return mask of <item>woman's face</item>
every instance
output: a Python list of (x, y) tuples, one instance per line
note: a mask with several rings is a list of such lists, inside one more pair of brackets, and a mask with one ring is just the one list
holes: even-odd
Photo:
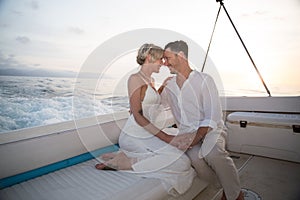
[(160, 69), (160, 68), (163, 64), (163, 57), (160, 58), (156, 60), (152, 63), (151, 64), (153, 68), (153, 72), (158, 73), (159, 73)]
[(160, 58), (155, 60), (150, 61), (150, 58), (149, 61), (144, 65), (148, 65), (146, 66), (151, 69), (151, 71), (155, 73), (159, 73), (160, 69), (160, 68), (163, 64), (163, 57)]

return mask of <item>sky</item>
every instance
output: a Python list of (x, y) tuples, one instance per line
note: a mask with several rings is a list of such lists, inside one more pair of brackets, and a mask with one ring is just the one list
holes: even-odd
[[(90, 55), (101, 45), (115, 36), (131, 31), (145, 28), (170, 30), (184, 35), (206, 50), (208, 45), (219, 5), (215, 0), (192, 0), (188, 1), (176, 0), (130, 0), (122, 1), (112, 0), (108, 1), (100, 0), (0, 0), (0, 69), (8, 68), (21, 69), (33, 68), (70, 71), (79, 72)], [(300, 82), (299, 78), (300, 70), (299, 62), (300, 50), (300, 0), (224, 0), (224, 4), (264, 79), (270, 90), (276, 95), (300, 95)], [(260, 90), (264, 94), (264, 89), (248, 57), (223, 10), (221, 10), (209, 55), (224, 83), (224, 87), (230, 90), (252, 87), (252, 90)], [(134, 50), (119, 56), (116, 60), (112, 61), (113, 65), (117, 68), (111, 76), (120, 76), (120, 72), (127, 73), (136, 67)], [(203, 56), (198, 58), (203, 60)]]

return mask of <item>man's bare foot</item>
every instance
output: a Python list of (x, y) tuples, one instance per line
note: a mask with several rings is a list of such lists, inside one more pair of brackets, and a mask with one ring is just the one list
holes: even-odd
[(224, 190), (221, 198), (221, 200), (227, 200), (226, 196), (225, 195)]
[(244, 193), (241, 191), (239, 194), (238, 198), (236, 199), (239, 200), (244, 200)]
[[(244, 195), (242, 191), (239, 193), (239, 194), (238, 198), (235, 200), (244, 200)], [(223, 193), (221, 200), (227, 200), (226, 196), (225, 195), (224, 190)]]

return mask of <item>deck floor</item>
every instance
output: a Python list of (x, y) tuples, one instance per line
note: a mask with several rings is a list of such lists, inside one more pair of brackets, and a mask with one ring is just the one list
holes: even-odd
[[(256, 193), (264, 200), (300, 200), (300, 163), (291, 162), (263, 157), (244, 154), (231, 153), (233, 159), (239, 171), (240, 179), (242, 188), (250, 189)], [(220, 200), (222, 195), (222, 189), (213, 185), (209, 185), (206, 189), (197, 196), (194, 200)]]

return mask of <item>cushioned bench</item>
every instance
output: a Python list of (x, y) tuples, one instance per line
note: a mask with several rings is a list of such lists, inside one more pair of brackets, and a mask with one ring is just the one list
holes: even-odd
[(96, 170), (94, 167), (98, 160), (93, 159), (88, 161), (59, 170), (15, 185), (0, 190), (0, 199), (11, 200), (68, 200), (66, 199), (75, 200), (102, 200), (106, 199), (115, 200), (128, 199), (132, 200), (137, 199), (141, 200), (148, 199), (154, 200), (159, 199), (163, 200), (168, 199), (192, 199), (208, 185), (197, 177), (196, 177), (191, 188), (184, 194), (176, 198), (170, 195), (164, 190), (163, 186), (158, 179), (152, 179), (139, 177), (129, 172), (102, 170)]

